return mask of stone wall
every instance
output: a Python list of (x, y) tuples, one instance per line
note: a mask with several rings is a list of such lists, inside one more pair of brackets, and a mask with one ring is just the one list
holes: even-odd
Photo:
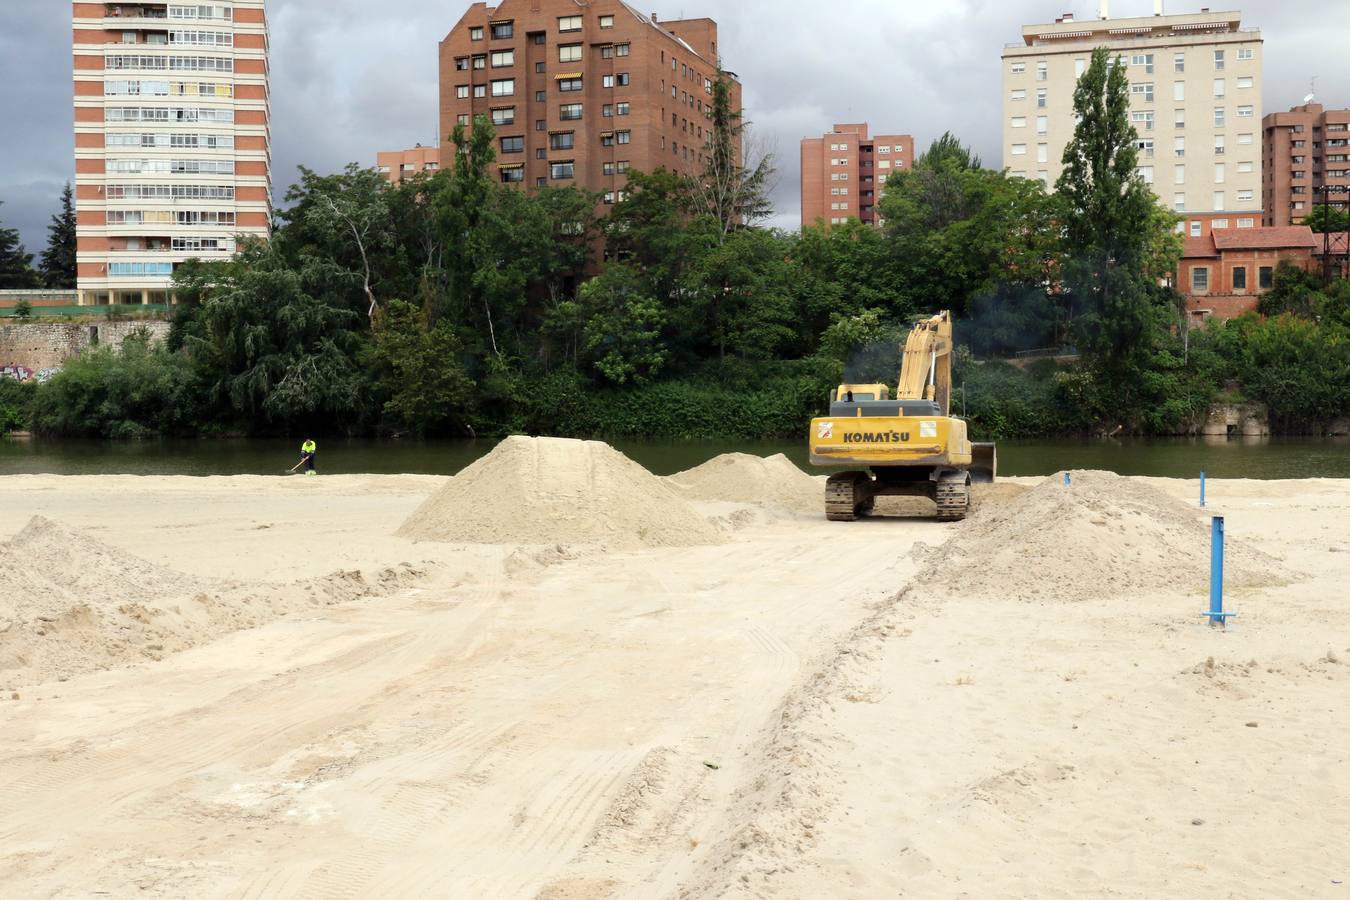
[(120, 321), (78, 324), (65, 323), (53, 324), (34, 322), (0, 324), (0, 373), (24, 379), (62, 367), (65, 361), (92, 346), (110, 346), (118, 350), (127, 337), (141, 330), (148, 331), (153, 341), (164, 341), (171, 325), (164, 321)]

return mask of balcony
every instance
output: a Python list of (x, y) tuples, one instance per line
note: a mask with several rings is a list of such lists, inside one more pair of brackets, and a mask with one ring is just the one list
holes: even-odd
[(164, 27), (168, 18), (167, 5), (127, 4), (106, 4), (103, 22), (111, 29), (128, 29), (144, 27)]

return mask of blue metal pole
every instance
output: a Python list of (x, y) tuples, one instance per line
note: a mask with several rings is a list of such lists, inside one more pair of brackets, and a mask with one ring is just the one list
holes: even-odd
[(1206, 505), (1205, 497), (1206, 481), (1205, 472), (1202, 470), (1200, 473), (1200, 499), (1199, 506), (1203, 509)]
[(1224, 517), (1215, 515), (1212, 519), (1211, 540), (1211, 563), (1210, 608), (1208, 615), (1211, 625), (1226, 624), (1226, 618), (1234, 614), (1223, 612), (1224, 525)]
[(1069, 472), (1065, 470), (1063, 478), (1064, 478), (1064, 483), (1066, 486), (1071, 484), (1071, 476)]

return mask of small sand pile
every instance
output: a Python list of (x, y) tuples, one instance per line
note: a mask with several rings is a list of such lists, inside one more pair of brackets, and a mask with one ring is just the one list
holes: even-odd
[(608, 445), (601, 442), (515, 436), (502, 441), (494, 450), (463, 470), (419, 507), (402, 525), (396, 534), (414, 540), (500, 544), (596, 544), (618, 549), (719, 543), (723, 537), (672, 487)]
[[(984, 504), (956, 527), (949, 542), (917, 551), (923, 569), (914, 584), (940, 586), (958, 594), (1031, 600), (1076, 601), (1104, 595), (1207, 591), (1210, 560), (1209, 520), (1196, 509), (1149, 485), (1108, 472), (1074, 472), (1069, 487), (1058, 474), (1004, 502)], [(1228, 534), (1224, 582), (1231, 587), (1250, 587), (1289, 581), (1280, 561)]]
[(291, 613), (369, 596), (383, 596), (418, 580), (424, 571), (405, 564), (380, 572), (372, 582), (358, 571), (344, 571), (288, 584), (240, 583), (196, 578), (143, 560), (38, 515), (16, 537), (0, 545), (0, 686), (40, 682), (147, 659), (155, 660), (237, 630), (265, 624)]
[(793, 511), (819, 513), (823, 508), (824, 487), (819, 481), (801, 470), (781, 453), (765, 458), (742, 453), (728, 453), (716, 457), (694, 468), (669, 476), (668, 480), (678, 486), (687, 498), (704, 501), (724, 501), (776, 505)]

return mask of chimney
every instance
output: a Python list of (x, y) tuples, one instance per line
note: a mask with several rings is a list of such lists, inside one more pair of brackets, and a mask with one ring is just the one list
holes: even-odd
[(1071, 12), (1067, 12), (1061, 17), (1061, 21), (1065, 23), (1070, 23), (1074, 21), (1074, 14)]
[(659, 23), (658, 17), (657, 13), (653, 12), (650, 17), (653, 24)]
[(1105, 20), (1109, 18), (1109, 0), (1100, 0), (1099, 9), (1099, 15), (1100, 19)]

